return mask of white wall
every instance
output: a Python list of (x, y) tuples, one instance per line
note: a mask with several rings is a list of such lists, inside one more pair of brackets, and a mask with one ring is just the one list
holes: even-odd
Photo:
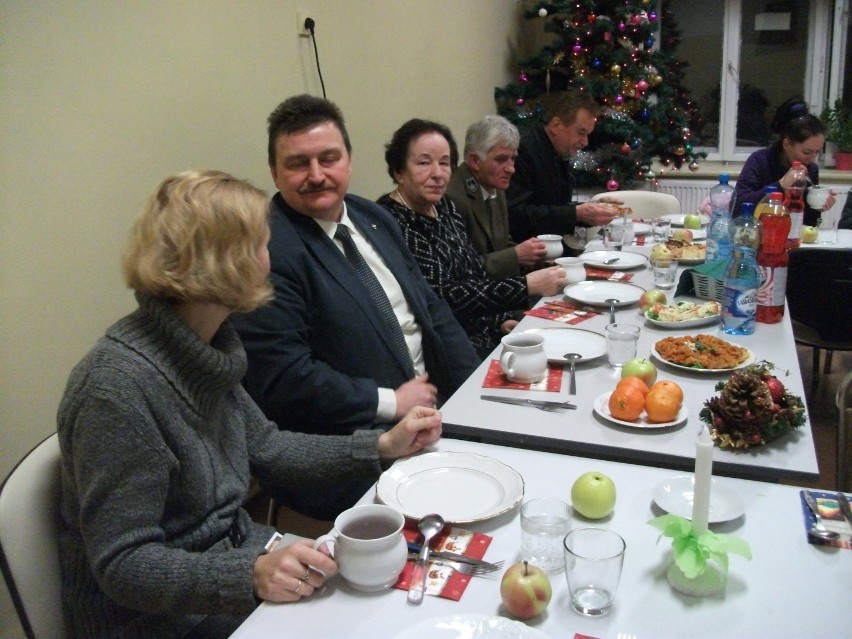
[[(69, 371), (107, 326), (134, 306), (120, 279), (118, 261), (125, 234), (151, 189), (167, 174), (191, 168), (218, 168), (271, 189), (266, 162), (265, 116), (285, 97), (302, 92), (322, 94), (309, 41), (296, 36), (296, 9), (306, 9), (314, 19), (327, 93), (345, 112), (354, 148), (353, 192), (375, 198), (390, 188), (382, 157), (384, 144), (403, 121), (418, 115), (447, 123), (461, 141), (467, 124), (493, 109), (493, 89), (512, 80), (515, 43), (521, 22), (517, 0), (183, 0), (171, 2), (78, 0), (57, 2), (0, 0), (0, 301), (0, 478), (35, 444), (55, 429), (55, 412)], [(0, 636), (11, 636), (12, 611), (5, 590), (0, 589)]]

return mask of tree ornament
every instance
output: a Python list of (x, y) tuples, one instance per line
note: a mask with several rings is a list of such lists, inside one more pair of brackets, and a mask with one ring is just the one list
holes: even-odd
[(626, 30), (626, 26), (624, 22), (625, 21), (620, 21), (618, 25), (618, 27), (619, 31), (623, 31), (622, 32)]
[(639, 117), (643, 122), (648, 120), (650, 116), (650, 112), (647, 108), (643, 108), (639, 113)]
[(618, 76), (621, 72), (622, 68), (621, 65), (617, 64), (613, 64), (610, 70), (613, 75)]
[(621, 145), (620, 150), (620, 151), (622, 155), (627, 155), (631, 152), (631, 148), (629, 144), (625, 142)]
[(631, 142), (631, 147), (633, 150), (637, 150), (640, 148), (641, 144), (641, 140), (637, 138), (634, 138)]
[(524, 98), (517, 98), (515, 102), (517, 106), (522, 106), (526, 103), (525, 102)]
[(674, 149), (674, 151), (675, 155), (680, 156), (684, 155), (685, 151), (685, 149), (683, 146), (679, 146)]
[(684, 148), (685, 148), (685, 152), (688, 154), (692, 154), (693, 150), (693, 146), (690, 144), (686, 144)]
[(527, 83), (528, 82), (528, 78), (525, 72), (523, 71), (522, 70), (519, 76), (519, 81), (523, 83)]
[(573, 53), (576, 54), (580, 53), (583, 49), (581, 44), (578, 42), (573, 45), (572, 48)]
[(691, 172), (696, 172), (700, 169), (699, 164), (696, 160), (693, 160), (689, 163), (688, 167)]
[(601, 69), (601, 68), (603, 64), (601, 59), (599, 58), (594, 58), (591, 63), (592, 68), (596, 69), (597, 70)]
[(610, 178), (606, 183), (606, 189), (609, 191), (615, 191), (619, 189), (619, 182), (613, 178)]
[(639, 80), (636, 84), (636, 88), (640, 91), (643, 92), (647, 90), (649, 88), (649, 84), (646, 80), (642, 79), (643, 80)]
[(543, 7), (539, 9), (538, 13), (539, 17), (543, 18), (547, 17), (548, 13), (547, 9)]
[(624, 101), (624, 97), (620, 94), (618, 94), (615, 98), (616, 105), (617, 104), (622, 104)]
[(651, 49), (653, 46), (655, 41), (653, 37), (650, 37), (645, 40), (644, 44), (647, 49)]
[(655, 22), (657, 19), (657, 15), (656, 11), (651, 10), (648, 14), (648, 18), (650, 22)]

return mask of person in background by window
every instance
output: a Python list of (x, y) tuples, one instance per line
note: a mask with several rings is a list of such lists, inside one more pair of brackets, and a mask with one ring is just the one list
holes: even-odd
[[(771, 185), (778, 187), (781, 191), (789, 185), (791, 179), (790, 172), (792, 162), (798, 161), (807, 167), (810, 183), (819, 185), (819, 170), (816, 160), (825, 142), (824, 127), (819, 119), (808, 112), (807, 104), (798, 98), (791, 98), (778, 107), (772, 122), (772, 130), (779, 138), (769, 146), (752, 153), (746, 161), (736, 182), (735, 191), (735, 215), (744, 202), (758, 203), (766, 194), (767, 187)], [(804, 224), (813, 225), (822, 212), (806, 206)], [(835, 198), (832, 192), (822, 210), (829, 210), (834, 204)]]

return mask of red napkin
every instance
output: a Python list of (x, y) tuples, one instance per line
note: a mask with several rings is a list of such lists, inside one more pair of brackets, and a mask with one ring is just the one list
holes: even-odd
[(482, 385), (483, 388), (500, 388), (518, 390), (525, 390), (555, 392), (559, 392), (561, 387), (563, 368), (552, 364), (548, 364), (548, 368), (544, 377), (541, 381), (533, 383), (518, 383), (510, 381), (502, 371), (499, 360), (491, 360), (489, 367)]
[(585, 265), (586, 274), (589, 279), (604, 279), (614, 281), (628, 282), (633, 278), (634, 274), (621, 271), (614, 271), (596, 268)]
[(576, 325), (601, 313), (591, 307), (580, 305), (565, 301), (553, 300), (533, 309), (526, 311), (525, 314), (555, 321), (567, 324)]
[[(493, 538), (487, 535), (449, 526), (436, 536), (430, 546), (434, 551), (447, 551), (477, 559), (482, 559)], [(428, 566), (425, 594), (458, 601), (461, 597), (472, 577), (471, 575), (463, 575), (448, 565), (439, 564), (443, 560), (437, 559)], [(408, 561), (393, 588), (408, 590), (414, 568), (414, 561)], [(407, 542), (422, 542), (422, 537), (414, 524), (407, 522), (403, 534)]]

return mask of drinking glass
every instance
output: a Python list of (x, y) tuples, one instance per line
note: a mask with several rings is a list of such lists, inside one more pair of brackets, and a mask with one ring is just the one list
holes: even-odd
[[(604, 244), (606, 249), (620, 251), (623, 245), (627, 243), (626, 236), (626, 229), (624, 225), (620, 223), (612, 222), (604, 228)], [(632, 222), (630, 226), (632, 227)]]
[(654, 287), (663, 290), (674, 288), (676, 279), (678, 264), (677, 260), (669, 256), (664, 257), (651, 257), (650, 262), (653, 274)]
[(570, 506), (561, 500), (546, 498), (537, 498), (525, 502), (521, 509), (521, 532), (522, 546), (521, 553), (522, 559), (549, 572), (556, 573), (564, 569), (562, 541), (569, 529), (570, 519)]
[(669, 238), (671, 230), (671, 219), (667, 218), (657, 218), (651, 221), (652, 227), (653, 238), (656, 243), (665, 243)]
[(621, 536), (610, 530), (602, 528), (579, 528), (573, 530), (566, 535), (563, 542), (564, 552), (565, 571), (572, 607), (578, 613), (587, 616), (602, 616), (609, 612), (619, 583), (626, 544)]
[(635, 358), (637, 353), (637, 344), (640, 332), (640, 327), (636, 325), (620, 323), (613, 323), (606, 326), (606, 342), (609, 365), (615, 368), (619, 368), (631, 359)]
[(835, 244), (836, 242), (838, 220), (836, 216), (823, 213), (823, 215), (817, 220), (817, 230), (818, 234), (817, 239), (817, 244)]

